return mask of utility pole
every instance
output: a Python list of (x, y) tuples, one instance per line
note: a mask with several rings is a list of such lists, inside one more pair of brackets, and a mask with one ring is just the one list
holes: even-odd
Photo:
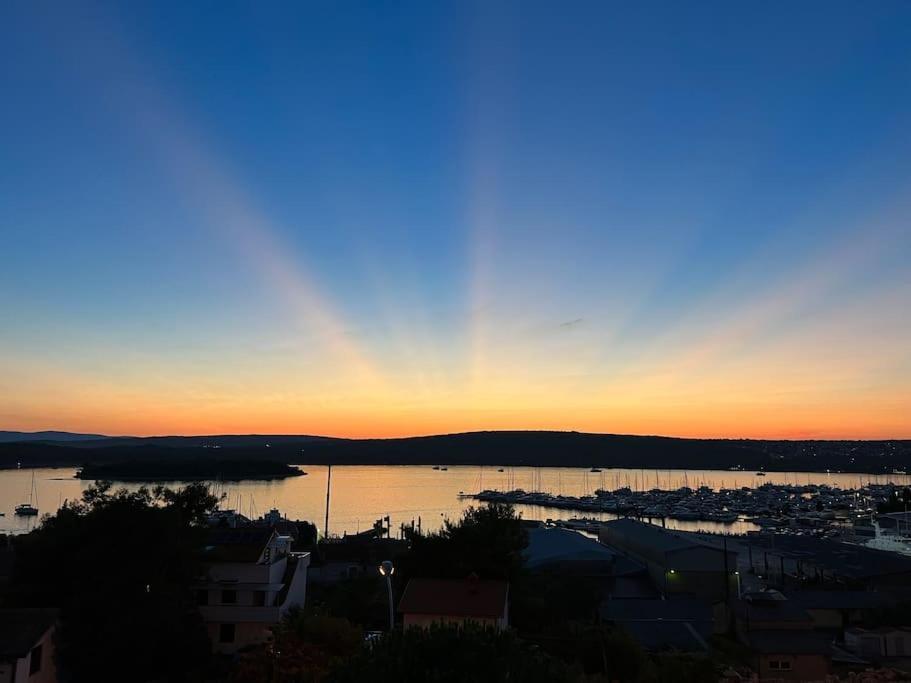
[(722, 535), (722, 540), (723, 561), (724, 569), (724, 601), (726, 606), (729, 606), (730, 601), (729, 576), (729, 569), (726, 536)]
[(324, 538), (328, 538), (328, 529), (329, 519), (330, 501), (331, 479), (331, 463), (328, 466), (327, 480), (326, 501), (325, 521), (324, 528)]

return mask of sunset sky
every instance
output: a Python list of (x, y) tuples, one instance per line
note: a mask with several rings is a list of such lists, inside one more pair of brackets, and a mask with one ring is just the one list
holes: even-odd
[(556, 429), (687, 436), (911, 438), (911, 2), (737, 2), (59, 3), (11, 0), (0, 9), (0, 429), (61, 429), (115, 434), (306, 433), (348, 436), (389, 436), (487, 429)]

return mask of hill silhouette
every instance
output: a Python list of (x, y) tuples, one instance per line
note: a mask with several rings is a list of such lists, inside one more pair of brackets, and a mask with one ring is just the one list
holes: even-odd
[(22, 440), (0, 444), (0, 467), (33, 466), (76, 466), (144, 460), (180, 461), (187, 458), (207, 462), (226, 458), (248, 461), (264, 461), (300, 464), (480, 465), (521, 466), (620, 467), (649, 469), (727, 469), (795, 471), (843, 471), (885, 473), (911, 466), (911, 441), (795, 441), (723, 440), (545, 431), (492, 431), (389, 439), (347, 439), (306, 435), (239, 435), (126, 437), (57, 441)]

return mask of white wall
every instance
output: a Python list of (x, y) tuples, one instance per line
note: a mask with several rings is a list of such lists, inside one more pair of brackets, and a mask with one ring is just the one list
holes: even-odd
[(16, 676), (13, 680), (13, 665), (6, 663), (0, 663), (0, 683), (56, 683), (57, 679), (54, 661), (53, 634), (54, 629), (50, 628), (35, 645), (42, 645), (42, 663), (40, 671), (29, 677), (30, 658), (28, 654), (17, 661), (15, 666)]

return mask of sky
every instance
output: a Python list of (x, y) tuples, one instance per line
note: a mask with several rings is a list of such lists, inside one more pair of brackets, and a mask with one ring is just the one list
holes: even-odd
[(0, 429), (60, 429), (120, 434), (300, 433), (382, 437), (489, 429), (549, 429), (707, 437), (808, 438), (911, 438), (911, 2), (788, 2), (196, 2), (63, 3), (11, 0), (0, 13)]

